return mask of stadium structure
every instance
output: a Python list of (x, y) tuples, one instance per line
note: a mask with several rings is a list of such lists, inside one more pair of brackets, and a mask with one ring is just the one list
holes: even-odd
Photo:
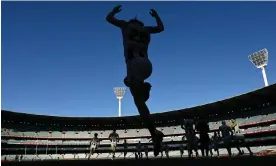
[[(127, 140), (128, 146), (126, 158), (134, 158), (137, 151), (137, 144), (140, 140), (143, 146), (147, 146), (149, 156), (153, 156), (151, 143), (149, 139), (150, 135), (148, 131), (144, 126), (139, 116), (113, 117), (63, 117), (29, 114), (10, 111), (2, 110), (1, 129), (1, 156), (2, 162), (13, 161), (29, 161), (62, 160), (87, 160), (87, 155), (89, 152), (89, 142), (95, 133), (98, 133), (101, 140), (100, 145), (96, 153), (92, 156), (91, 160), (104, 159), (111, 159), (110, 141), (108, 139), (109, 135), (115, 127), (120, 137), (120, 140), (117, 146), (116, 159), (123, 158), (123, 141)], [(184, 131), (180, 126), (183, 122), (183, 119), (203, 119), (208, 120), (211, 131), (210, 136), (217, 130), (223, 120), (235, 119), (239, 124), (240, 128), (246, 139), (246, 144), (250, 146), (255, 156), (275, 154), (276, 144), (276, 83), (266, 87), (244, 94), (227, 99), (211, 103), (190, 108), (160, 113), (153, 114), (153, 118), (156, 125), (165, 135), (163, 143), (169, 147), (169, 157), (174, 158), (180, 157), (180, 146), (183, 146), (185, 150), (187, 141), (183, 139)], [(219, 143), (219, 151), (222, 156), (228, 154), (223, 144)], [(237, 150), (233, 147), (232, 153), (237, 153)], [(186, 150), (183, 155), (187, 155)], [(245, 154), (248, 151), (244, 149)]]

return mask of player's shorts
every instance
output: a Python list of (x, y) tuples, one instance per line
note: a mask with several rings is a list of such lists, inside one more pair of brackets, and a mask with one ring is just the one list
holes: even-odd
[(142, 82), (151, 76), (152, 72), (152, 64), (148, 58), (139, 57), (135, 57), (127, 61), (127, 82), (130, 83), (132, 81), (138, 81)]
[(92, 145), (91, 143), (90, 150), (96, 150), (98, 146), (97, 144), (93, 143)]
[(232, 139), (233, 141), (233, 136), (231, 135), (225, 137), (223, 137), (222, 140), (225, 144), (227, 144), (231, 143)]
[(111, 144), (111, 150), (114, 151), (116, 150), (117, 142), (116, 141), (112, 141)]

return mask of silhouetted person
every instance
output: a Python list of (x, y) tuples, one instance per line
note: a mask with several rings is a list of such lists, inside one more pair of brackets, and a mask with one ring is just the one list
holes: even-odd
[(119, 13), (121, 10), (121, 5), (114, 8), (108, 15), (106, 18), (107, 21), (115, 26), (120, 28), (122, 32), (123, 38), (124, 53), (126, 65), (127, 72), (127, 76), (124, 80), (125, 85), (129, 88), (132, 95), (134, 99), (134, 102), (137, 108), (144, 123), (149, 130), (153, 139), (154, 151), (154, 155), (157, 156), (160, 151), (160, 143), (163, 139), (163, 133), (157, 130), (150, 116), (150, 112), (146, 104), (146, 102), (150, 96), (151, 84), (144, 81), (151, 75), (152, 71), (152, 66), (151, 62), (148, 57), (148, 48), (151, 38), (151, 34), (159, 33), (163, 31), (164, 27), (162, 22), (156, 11), (152, 8), (150, 11), (151, 16), (155, 18), (158, 26), (144, 26), (144, 23), (140, 21), (136, 18), (128, 21), (120, 20), (115, 18), (115, 14)]
[(196, 153), (196, 156), (198, 156), (198, 139), (197, 139), (194, 127), (194, 121), (190, 119), (186, 120), (184, 120), (184, 122), (181, 126), (181, 128), (185, 130), (185, 134), (187, 141), (187, 145), (188, 155), (189, 159), (192, 155), (193, 153), (193, 149)]
[(111, 150), (113, 154), (112, 157), (113, 160), (115, 157), (116, 150), (117, 142), (119, 142), (119, 136), (116, 132), (116, 129), (113, 129), (113, 132), (109, 135), (109, 139), (111, 142)]
[(202, 121), (202, 120), (198, 122), (197, 126), (197, 130), (198, 130), (200, 135), (200, 139), (199, 139), (202, 155), (203, 156), (208, 156), (209, 152), (210, 139), (208, 133), (210, 130), (208, 123), (206, 121)]
[(95, 133), (93, 138), (91, 139), (90, 144), (90, 150), (88, 158), (89, 161), (90, 158), (94, 153), (97, 149), (99, 145), (100, 141), (99, 137), (98, 139), (98, 135), (99, 134)]
[(231, 147), (231, 142), (233, 139), (233, 132), (231, 128), (231, 127), (228, 126), (225, 121), (222, 121), (222, 125), (219, 128), (219, 130), (221, 133), (222, 140), (225, 145), (228, 152), (229, 156), (232, 156)]

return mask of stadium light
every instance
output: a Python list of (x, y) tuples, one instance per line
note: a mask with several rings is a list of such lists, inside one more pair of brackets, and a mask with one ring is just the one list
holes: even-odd
[(263, 79), (264, 79), (265, 86), (268, 86), (267, 75), (266, 77), (265, 67), (267, 66), (268, 62), (268, 52), (266, 48), (263, 49), (248, 56), (249, 60), (258, 68), (262, 70)]
[(116, 87), (114, 88), (114, 92), (116, 96), (116, 97), (118, 100), (118, 106), (119, 104), (118, 111), (118, 115), (120, 118), (121, 114), (121, 102), (124, 96), (125, 92), (125, 89), (127, 88), (121, 87)]

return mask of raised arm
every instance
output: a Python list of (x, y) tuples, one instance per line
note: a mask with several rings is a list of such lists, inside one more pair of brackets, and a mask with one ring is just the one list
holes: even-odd
[(155, 34), (155, 33), (159, 33), (164, 31), (164, 26), (162, 21), (158, 14), (154, 9), (150, 9), (150, 15), (154, 18), (155, 18), (157, 25), (155, 26), (148, 26), (146, 27), (150, 33)]
[(125, 25), (126, 25), (127, 22), (123, 20), (119, 20), (115, 18), (115, 15), (121, 11), (121, 5), (117, 5), (119, 6), (114, 7), (112, 11), (108, 14), (106, 18), (107, 22), (111, 23), (113, 25), (121, 28)]

